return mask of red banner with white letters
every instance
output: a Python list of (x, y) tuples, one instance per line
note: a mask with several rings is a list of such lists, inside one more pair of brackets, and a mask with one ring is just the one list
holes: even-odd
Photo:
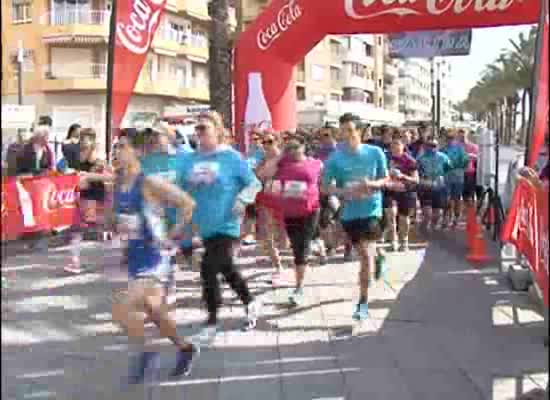
[(535, 186), (526, 179), (520, 177), (514, 195), (508, 216), (502, 232), (502, 241), (512, 243), (517, 249), (519, 253), (525, 256), (528, 261), (534, 277), (543, 295), (544, 303), (548, 306), (549, 267), (548, 244), (548, 187), (544, 188)]
[(1, 191), (1, 222), (2, 226), (1, 239), (6, 240), (16, 239), (24, 234), (40, 232), (47, 232), (64, 227), (72, 226), (78, 223), (78, 215), (77, 211), (78, 203), (78, 189), (79, 179), (78, 175), (66, 175), (64, 176), (56, 176), (25, 178), (9, 178), (2, 182)]
[[(113, 71), (112, 94), (112, 128), (116, 132), (122, 121), (139, 76), (158, 27), (160, 23), (166, 0), (118, 0), (116, 11), (116, 25), (114, 57), (110, 62), (114, 62)], [(110, 40), (115, 39), (110, 36)]]

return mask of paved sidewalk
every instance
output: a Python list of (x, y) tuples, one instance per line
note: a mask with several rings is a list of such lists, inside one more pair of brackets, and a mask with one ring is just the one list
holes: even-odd
[[(289, 288), (273, 290), (267, 282), (272, 271), (267, 265), (256, 262), (252, 252), (246, 252), (240, 261), (253, 289), (265, 303), (265, 315), (256, 331), (244, 333), (237, 330), (244, 311), (232, 293), (226, 290), (222, 317), (224, 328), (211, 349), (203, 352), (190, 378), (171, 380), (163, 377), (158, 385), (148, 389), (141, 386), (123, 391), (122, 380), (127, 371), (127, 341), (110, 321), (109, 295), (113, 286), (124, 286), (124, 274), (114, 266), (117, 262), (116, 251), (103, 244), (90, 244), (84, 253), (97, 268), (96, 272), (74, 277), (65, 276), (59, 271), (69, 257), (65, 248), (54, 249), (47, 255), (28, 254), (18, 255), (3, 260), (2, 273), (16, 273), (14, 287), (3, 294), (3, 304), (11, 310), (3, 312), (2, 335), (2, 399), (113, 400), (123, 399), (250, 400), (497, 400), (510, 399), (535, 387), (546, 387), (548, 372), (547, 349), (543, 348), (544, 324), (529, 302), (526, 293), (513, 293), (497, 268), (474, 269), (464, 263), (463, 233), (448, 232), (435, 236), (427, 249), (418, 243), (409, 253), (390, 254), (387, 282), (379, 282), (370, 292), (371, 319), (351, 336), (351, 313), (357, 297), (357, 263), (343, 263), (339, 253), (328, 266), (313, 268), (307, 278), (306, 305), (292, 311), (285, 306)], [(182, 334), (194, 333), (206, 314), (200, 309), (200, 290), (197, 271), (178, 272), (178, 308), (176, 313)], [(163, 351), (163, 366), (168, 370), (174, 362), (172, 348), (163, 340), (157, 343)]]

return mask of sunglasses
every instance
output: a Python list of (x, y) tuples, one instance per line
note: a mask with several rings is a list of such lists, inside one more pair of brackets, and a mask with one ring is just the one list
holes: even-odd
[(254, 137), (251, 139), (255, 142), (261, 141), (260, 140), (260, 138), (258, 137)]
[(208, 128), (207, 127), (206, 125), (197, 125), (196, 127), (195, 125), (195, 130), (198, 131), (204, 131)]
[(266, 140), (262, 142), (264, 145), (272, 145), (274, 144), (274, 140)]

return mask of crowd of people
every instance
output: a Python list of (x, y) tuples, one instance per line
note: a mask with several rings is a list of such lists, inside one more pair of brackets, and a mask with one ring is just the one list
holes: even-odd
[[(158, 365), (158, 354), (147, 350), (144, 327), (146, 322), (154, 323), (163, 335), (175, 344), (178, 356), (173, 376), (190, 374), (192, 361), (204, 345), (212, 341), (219, 329), (219, 309), (222, 302), (219, 274), (235, 292), (245, 307), (243, 330), (254, 330), (263, 306), (253, 295), (235, 263), (241, 247), (257, 242), (273, 268), (272, 284), (293, 281), (288, 298), (289, 306), (298, 307), (302, 304), (307, 271), (314, 261), (325, 265), (338, 247), (344, 246), (346, 260), (352, 260), (354, 249), (360, 259), (359, 297), (351, 318), (360, 321), (368, 318), (369, 289), (372, 279), (382, 279), (386, 266), (385, 247), (379, 244), (387, 240), (392, 251), (408, 251), (410, 230), (415, 226), (427, 232), (433, 229), (455, 228), (461, 216), (464, 201), (473, 202), (476, 194), (475, 173), (477, 146), (469, 142), (467, 131), (444, 129), (437, 138), (425, 127), (406, 129), (383, 127), (378, 132), (366, 127), (353, 114), (343, 114), (336, 128), (326, 127), (314, 132), (279, 132), (255, 130), (251, 133), (249, 149), (244, 156), (235, 149), (234, 138), (225, 130), (219, 113), (209, 112), (199, 117), (194, 140), (179, 147), (176, 130), (161, 121), (149, 129), (122, 129), (113, 150), (112, 166), (97, 158), (96, 138), (93, 130), (71, 125), (63, 149), (64, 158), (56, 167), (63, 173), (78, 172), (80, 181), (78, 223), (71, 232), (71, 261), (65, 269), (73, 275), (87, 271), (80, 259), (82, 236), (90, 226), (124, 239), (122, 261), (129, 274), (128, 289), (113, 296), (112, 317), (125, 329), (132, 343), (141, 349), (139, 359), (132, 365), (131, 382), (139, 382)], [(192, 338), (178, 338), (175, 320), (169, 315), (174, 303), (176, 268), (187, 268), (198, 246), (204, 249), (200, 269), (204, 304), (209, 316), (199, 334)], [(289, 274), (280, 257), (280, 250), (288, 248), (292, 250), (294, 275)]]
[[(173, 376), (188, 375), (201, 346), (210, 343), (219, 330), (219, 309), (222, 303), (219, 275), (228, 283), (244, 305), (243, 331), (254, 329), (262, 313), (262, 305), (250, 290), (235, 261), (241, 247), (256, 243), (273, 267), (272, 284), (293, 283), (288, 298), (289, 307), (302, 305), (307, 272), (312, 263), (326, 264), (338, 248), (344, 247), (344, 258), (351, 262), (355, 251), (359, 260), (359, 297), (350, 317), (360, 322), (368, 318), (369, 290), (372, 280), (381, 280), (386, 269), (386, 251), (405, 252), (409, 250), (409, 235), (416, 229), (427, 235), (433, 230), (457, 229), (465, 204), (473, 205), (480, 192), (475, 180), (478, 147), (469, 141), (468, 131), (444, 128), (436, 134), (423, 125), (416, 129), (384, 126), (378, 129), (366, 127), (352, 114), (342, 114), (337, 127), (328, 126), (312, 132), (276, 132), (269, 130), (252, 130), (250, 144), (244, 155), (235, 149), (234, 139), (224, 127), (219, 113), (207, 112), (199, 117), (192, 142), (180, 146), (175, 128), (159, 121), (151, 129), (122, 129), (114, 145), (111, 165), (99, 159), (95, 131), (75, 125), (70, 127), (63, 145), (63, 159), (54, 167), (43, 139), (49, 131), (39, 125), (25, 150), (18, 150), (19, 157), (29, 166), (17, 168), (35, 175), (52, 167), (60, 173), (79, 173), (78, 223), (71, 230), (71, 261), (65, 268), (68, 273), (77, 274), (87, 271), (79, 253), (83, 235), (88, 228), (100, 229), (112, 236), (124, 239), (122, 264), (128, 270), (129, 282), (127, 290), (114, 293), (112, 309), (113, 319), (125, 329), (132, 343), (139, 349), (139, 359), (132, 365), (131, 382), (141, 382), (147, 372), (158, 368), (158, 354), (148, 350), (144, 323), (155, 323), (161, 335), (174, 343), (178, 356)], [(178, 337), (175, 321), (169, 313), (174, 306), (176, 268), (187, 268), (197, 248), (203, 248), (200, 270), (204, 304), (209, 316), (198, 335), (192, 338)], [(279, 252), (289, 247), (293, 257), (292, 269), (285, 267)]]

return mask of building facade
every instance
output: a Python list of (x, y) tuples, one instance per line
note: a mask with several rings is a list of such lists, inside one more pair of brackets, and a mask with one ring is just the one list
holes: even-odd
[[(18, 89), (16, 55), (19, 42), (24, 49), (23, 80), (23, 104), (35, 104), (38, 115), (51, 115), (54, 125), (53, 130), (57, 140), (63, 138), (69, 125), (75, 122), (96, 129), (100, 141), (105, 139), (106, 80), (108, 45), (108, 29), (111, 6), (110, 0), (2, 0), (9, 5), (2, 14), (2, 104), (17, 104)], [(205, 104), (209, 103), (208, 78), (208, 35), (210, 20), (207, 8), (207, 0), (167, 0), (167, 6), (136, 86), (126, 114), (124, 124), (129, 124), (145, 115), (162, 115), (165, 109)], [(234, 11), (231, 16), (232, 26), (236, 25)]]
[[(388, 57), (386, 35), (328, 35), (313, 48), (296, 67), (295, 75), (298, 104), (298, 122), (302, 127), (317, 126), (328, 122), (333, 124), (343, 112), (353, 112), (363, 119), (375, 124), (398, 124), (403, 122), (403, 115), (399, 113), (398, 104), (399, 93), (397, 84), (398, 72), (395, 62)], [(271, 0), (241, 0), (238, 12), (242, 16), (243, 28), (251, 23), (269, 4)]]

